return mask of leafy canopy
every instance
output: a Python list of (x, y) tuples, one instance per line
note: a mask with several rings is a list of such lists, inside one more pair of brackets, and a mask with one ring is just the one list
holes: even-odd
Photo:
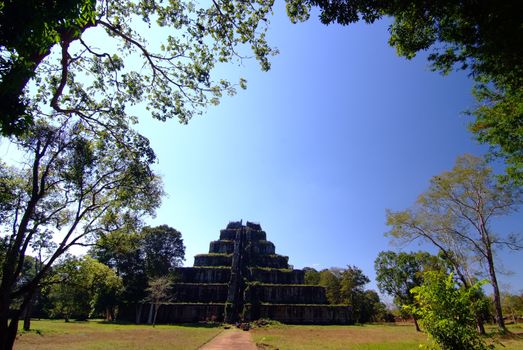
[[(0, 99), (0, 127), (3, 135), (22, 134), (35, 120), (34, 106), (39, 104), (38, 111), (52, 118), (52, 112), (74, 115), (85, 120), (97, 120), (110, 128), (120, 122), (137, 121), (130, 115), (129, 107), (144, 102), (153, 117), (162, 120), (177, 118), (184, 124), (209, 103), (218, 103), (223, 94), (234, 94), (236, 85), (224, 80), (214, 80), (210, 75), (216, 64), (234, 61), (240, 63), (245, 58), (254, 54), (264, 71), (270, 68), (268, 57), (276, 52), (266, 42), (265, 33), (273, 1), (251, 0), (220, 0), (209, 3), (206, 9), (189, 0), (149, 1), (82, 0), (41, 2), (33, 0), (4, 1), (0, 7)], [(243, 89), (246, 82), (242, 79), (239, 84)]]

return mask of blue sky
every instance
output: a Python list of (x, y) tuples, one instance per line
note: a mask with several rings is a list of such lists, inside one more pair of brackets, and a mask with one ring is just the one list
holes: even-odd
[[(469, 119), (462, 112), (474, 106), (470, 81), (462, 71), (445, 77), (430, 71), (423, 55), (410, 61), (399, 57), (387, 43), (388, 35), (386, 20), (373, 25), (357, 24), (347, 27), (321, 25), (315, 16), (305, 23), (294, 25), (286, 18), (283, 2), (277, 2), (267, 41), (280, 50), (280, 54), (272, 59), (272, 69), (264, 74), (254, 60), (244, 62), (242, 66), (230, 65), (218, 68), (216, 77), (236, 81), (241, 75), (248, 80), (248, 89), (231, 98), (224, 98), (219, 107), (209, 107), (203, 116), (194, 118), (188, 125), (180, 125), (174, 120), (163, 123), (149, 118), (144, 110), (138, 129), (148, 137), (159, 158), (157, 170), (163, 177), (167, 195), (155, 219), (147, 220), (152, 225), (167, 224), (181, 231), (186, 245), (186, 266), (193, 266), (193, 255), (208, 252), (210, 241), (218, 239), (220, 230), (230, 221), (243, 219), (260, 223), (279, 254), (290, 256), (289, 262), (297, 268), (308, 266), (320, 269), (336, 266), (357, 265), (373, 280), (375, 258), (381, 250), (396, 249), (385, 236), (385, 209), (402, 210), (412, 205), (419, 194), (427, 189), (430, 178), (452, 167), (457, 156), (466, 153), (482, 155), (487, 147), (478, 145), (466, 128)], [(499, 252), (500, 270), (512, 271), (513, 275), (500, 277), (502, 285), (516, 291), (523, 289), (522, 253)], [(522, 215), (518, 213), (494, 226), (502, 232), (523, 232)], [(412, 246), (403, 250), (417, 250), (424, 247)], [(8, 148), (1, 153), (4, 159), (9, 152)], [(374, 280), (369, 287), (375, 288)]]
[[(263, 74), (254, 61), (244, 63), (243, 67), (223, 67), (217, 72), (233, 80), (241, 75), (249, 80), (248, 89), (231, 98), (225, 98), (218, 107), (210, 107), (204, 115), (183, 126), (174, 121), (162, 123), (143, 118), (139, 128), (150, 140), (159, 157), (158, 170), (163, 176), (168, 195), (152, 224), (167, 224), (182, 231), (186, 247), (186, 266), (192, 266), (194, 254), (208, 252), (209, 241), (218, 239), (219, 231), (231, 220), (248, 220), (260, 223), (279, 254), (288, 255), (295, 268), (310, 266), (320, 269), (335, 266), (356, 265), (374, 279), (373, 263), (379, 251), (393, 248), (386, 237), (385, 209), (400, 210), (409, 207), (427, 187), (431, 177), (452, 167), (457, 156), (466, 153), (481, 155), (487, 148), (477, 144), (466, 128), (469, 119), (461, 113), (475, 105), (470, 92), (472, 83), (463, 72), (444, 77), (431, 71), (422, 56), (410, 61), (399, 57), (387, 43), (388, 34), (386, 21), (371, 25), (358, 24), (348, 27), (324, 26), (314, 17), (306, 23), (294, 25), (287, 19), (281, 2), (276, 7), (270, 26), (269, 42), (280, 49), (280, 54), (272, 59), (272, 70)], [(500, 257), (507, 269), (516, 273), (500, 279), (516, 291), (523, 288), (521, 253), (501, 252)], [(522, 232), (521, 215), (506, 220), (503, 229)], [(403, 250), (420, 249), (414, 245)]]

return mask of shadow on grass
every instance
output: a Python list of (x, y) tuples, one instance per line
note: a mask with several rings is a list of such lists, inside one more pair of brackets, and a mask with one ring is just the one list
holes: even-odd
[[(220, 323), (206, 322), (199, 322), (197, 323), (173, 323), (163, 324), (165, 323), (156, 324), (156, 326), (173, 326), (193, 328), (220, 328), (224, 325)], [(150, 324), (144, 324), (146, 323), (137, 324), (132, 322), (124, 321), (113, 321), (99, 320), (95, 323), (102, 324), (112, 325), (133, 326), (153, 326)], [(93, 322), (93, 320), (90, 321)]]

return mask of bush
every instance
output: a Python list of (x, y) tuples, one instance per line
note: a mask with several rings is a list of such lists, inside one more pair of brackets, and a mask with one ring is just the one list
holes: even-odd
[(475, 296), (485, 281), (480, 282), (468, 289), (458, 287), (452, 275), (447, 276), (439, 272), (432, 271), (424, 273), (424, 284), (412, 289), (416, 303), (407, 309), (418, 317), (421, 327), (427, 332), (429, 336), (438, 346), (431, 347), (437, 349), (439, 345), (442, 350), (484, 350), (492, 348), (485, 343), (475, 328), (476, 322), (475, 317), (476, 313), (482, 306)]

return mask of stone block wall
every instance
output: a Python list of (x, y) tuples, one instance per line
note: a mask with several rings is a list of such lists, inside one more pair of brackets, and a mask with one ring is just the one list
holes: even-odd
[(178, 281), (182, 281), (188, 283), (228, 283), (230, 279), (230, 267), (211, 267), (205, 266), (203, 267), (181, 267), (175, 269), (175, 274)]
[(172, 289), (174, 297), (174, 300), (184, 302), (191, 302), (208, 303), (217, 302), (224, 303), (227, 298), (228, 285), (225, 283), (218, 284), (212, 283), (174, 283)]
[[(352, 324), (351, 314), (351, 310), (349, 306), (321, 305), (308, 305), (292, 304), (288, 305), (282, 304), (263, 304), (256, 306), (249, 304), (245, 305), (245, 315), (251, 320), (261, 318), (273, 319), (284, 323), (293, 324)], [(250, 318), (250, 314), (256, 317)]]
[(195, 256), (194, 261), (194, 266), (231, 266), (232, 260), (232, 254), (200, 254)]
[(259, 268), (253, 267), (249, 269), (250, 275), (249, 280), (254, 281), (258, 281), (262, 283), (271, 284), (304, 284), (304, 271), (300, 270), (281, 269), (277, 269)]
[(275, 304), (326, 304), (327, 300), (325, 294), (325, 288), (321, 286), (297, 285), (286, 285), (282, 284), (278, 285), (250, 284), (245, 291), (245, 298), (246, 302), (253, 303), (257, 302)]

